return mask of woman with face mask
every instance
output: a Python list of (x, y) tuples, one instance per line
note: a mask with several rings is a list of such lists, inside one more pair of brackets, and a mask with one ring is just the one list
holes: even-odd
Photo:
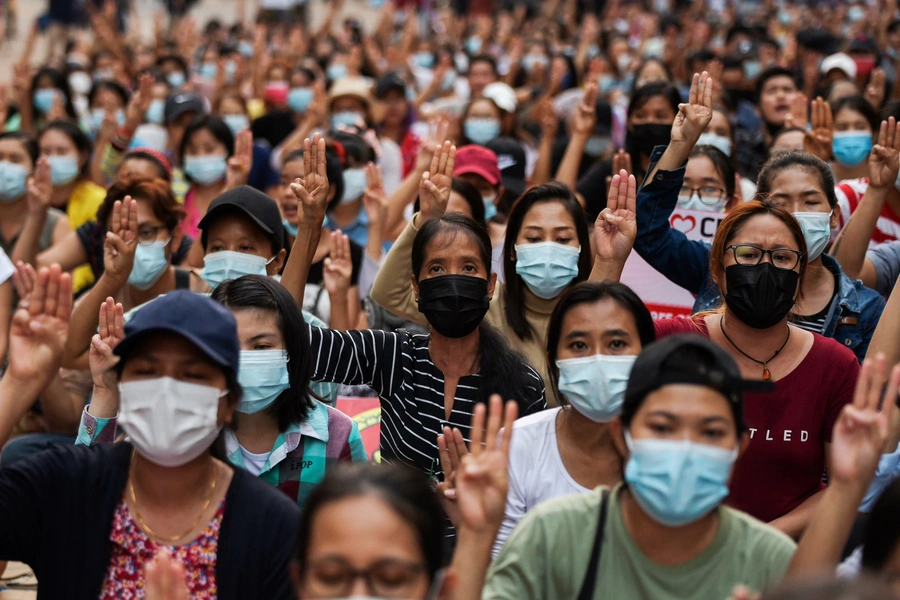
[[(355, 421), (313, 398), (309, 394), (310, 353), (301, 311), (283, 287), (272, 278), (250, 275), (226, 282), (215, 289), (212, 298), (229, 308), (237, 320), (241, 349), (238, 377), (243, 393), (232, 427), (224, 429), (225, 451), (230, 464), (244, 469), (284, 492), (302, 507), (311, 492), (330, 468), (342, 461), (368, 461)], [(107, 299), (100, 309), (100, 332), (92, 339), (91, 360), (94, 388), (91, 404), (84, 411), (76, 444), (110, 443), (115, 440), (120, 401), (110, 369), (116, 363), (113, 351), (121, 336), (116, 324), (122, 319), (122, 307)], [(282, 468), (286, 460), (304, 465), (299, 469)]]
[[(252, 147), (252, 166), (248, 175), (247, 184), (274, 197), (278, 190), (278, 175), (271, 166), (271, 147), (265, 141), (254, 141)], [(222, 93), (214, 107), (214, 112), (220, 115), (236, 139), (240, 132), (251, 128), (251, 122), (249, 116), (247, 103), (241, 95), (235, 91)]]
[(73, 101), (74, 95), (66, 78), (62, 72), (52, 67), (43, 67), (30, 77), (31, 70), (17, 71), (15, 85), (19, 111), (5, 122), (5, 131), (19, 131), (34, 132), (51, 120), (61, 118), (77, 121), (78, 116)]
[(589, 598), (728, 598), (739, 584), (759, 592), (781, 580), (794, 550), (794, 543), (783, 534), (745, 514), (724, 505), (738, 457), (745, 453), (750, 437), (743, 416), (744, 392), (760, 386), (743, 378), (736, 362), (716, 344), (695, 336), (676, 336), (648, 346), (635, 361), (628, 382), (620, 415), (609, 425), (617, 447), (625, 458), (624, 483), (550, 501), (537, 508), (520, 523), (491, 567), (482, 599)]
[(505, 116), (504, 112), (492, 100), (485, 98), (479, 98), (469, 103), (462, 115), (462, 132), (461, 145), (475, 144), (484, 146), (492, 140), (503, 135), (502, 126)]
[[(296, 504), (240, 468), (236, 470), (214, 454), (222, 427), (231, 421), (243, 396), (239, 381), (240, 345), (235, 317), (220, 304), (189, 291), (176, 291), (143, 309), (125, 327), (125, 337), (114, 349), (119, 360), (114, 373), (121, 404), (120, 421), (129, 433), (129, 441), (85, 447), (64, 446), (0, 470), (0, 502), (5, 516), (0, 543), (0, 557), (34, 564), (46, 596), (117, 598), (141, 592), (146, 561), (159, 553), (171, 553), (189, 575), (191, 595), (214, 593), (220, 598), (291, 598), (288, 564), (300, 517)], [(21, 309), (13, 340), (17, 359), (3, 380), (5, 398), (15, 390), (28, 400), (38, 385), (46, 385), (54, 373), (71, 305), (71, 283), (57, 268), (41, 271), (28, 310)], [(73, 519), (70, 512), (51, 509), (62, 495), (81, 518)], [(36, 322), (43, 324), (42, 335), (23, 335), (24, 331), (37, 331)], [(70, 551), (76, 542), (83, 552)]]
[(217, 116), (207, 115), (198, 117), (191, 122), (185, 130), (178, 154), (178, 158), (185, 175), (191, 186), (185, 198), (184, 206), (187, 214), (182, 226), (186, 235), (196, 239), (200, 233), (198, 225), (206, 213), (212, 201), (226, 190), (226, 177), (228, 170), (228, 160), (235, 152), (235, 137), (225, 122)]
[[(523, 354), (530, 365), (540, 372), (545, 381), (550, 381), (546, 352), (546, 334), (548, 320), (562, 292), (572, 285), (587, 278), (590, 270), (589, 241), (586, 222), (581, 207), (568, 187), (559, 183), (549, 183), (529, 189), (513, 206), (507, 223), (503, 260), (506, 282), (499, 284), (487, 316), (488, 320), (502, 331), (512, 347)], [(427, 222), (441, 217), (446, 211), (446, 205), (433, 205), (422, 200), (420, 210), (397, 240), (389, 253), (372, 289), (372, 299), (388, 310), (413, 322), (424, 323), (413, 294), (402, 286), (401, 280), (410, 273), (408, 263), (410, 250), (417, 231)], [(555, 391), (547, 389), (548, 404), (558, 406)]]
[(863, 96), (854, 95), (842, 98), (833, 103), (831, 110), (833, 114), (832, 169), (837, 183), (846, 180), (865, 179), (869, 177), (868, 159), (874, 143), (877, 139), (880, 121), (876, 111)]
[[(807, 251), (804, 257), (808, 263), (807, 275), (800, 284), (800, 293), (796, 305), (791, 307), (791, 321), (803, 329), (835, 339), (852, 350), (861, 361), (864, 356), (883, 308), (883, 301), (878, 294), (846, 276), (837, 262), (824, 252), (840, 219), (841, 210), (834, 193), (834, 182), (828, 165), (810, 154), (791, 153), (772, 158), (764, 167), (758, 179), (758, 196), (793, 214), (801, 227)], [(700, 187), (702, 180), (711, 176), (705, 169), (698, 173), (692, 168), (694, 144), (706, 127), (712, 114), (710, 89), (711, 78), (695, 75), (689, 103), (683, 106), (672, 127), (672, 141), (666, 149), (654, 152), (650, 175), (637, 198), (637, 236), (634, 247), (640, 256), (673, 282), (696, 295), (695, 311), (711, 310), (721, 303), (721, 292), (710, 278), (710, 247), (701, 241), (688, 240), (684, 234), (672, 228), (669, 223), (671, 212), (682, 200), (688, 188)], [(695, 184), (697, 174), (703, 177)]]
[[(833, 426), (842, 407), (850, 400), (859, 368), (855, 355), (843, 344), (789, 323), (789, 313), (802, 297), (803, 283), (808, 266), (808, 250), (801, 226), (789, 212), (774, 205), (753, 201), (733, 209), (720, 224), (710, 250), (710, 276), (725, 302), (717, 310), (698, 313), (689, 318), (662, 319), (655, 322), (658, 337), (679, 333), (700, 333), (722, 346), (737, 362), (744, 376), (776, 382), (774, 392), (750, 395), (745, 415), (750, 431), (749, 448), (734, 472), (729, 503), (797, 538), (803, 532), (824, 488), (822, 479)], [(634, 179), (614, 176), (607, 210), (599, 217), (593, 238), (597, 254), (591, 280), (618, 280), (636, 234)]]
[(363, 201), (367, 185), (366, 169), (368, 164), (376, 162), (377, 158), (372, 147), (359, 135), (339, 131), (332, 138), (342, 163), (341, 182), (341, 195), (330, 198), (327, 210), (327, 227), (333, 230), (339, 229), (358, 245), (362, 247), (367, 246), (369, 231), (369, 220)]
[[(392, 274), (397, 278), (411, 272), (409, 284), (429, 325), (428, 335), (413, 335), (405, 332), (389, 333), (379, 330), (341, 332), (311, 327), (311, 350), (316, 357), (312, 380), (371, 386), (380, 396), (382, 409), (381, 454), (383, 461), (405, 463), (431, 476), (440, 477), (437, 440), (442, 424), (449, 423), (461, 430), (464, 438), (469, 438), (472, 410), (495, 392), (517, 401), (525, 415), (545, 408), (542, 378), (507, 346), (501, 335), (484, 320), (497, 279), (491, 272), (491, 246), (487, 233), (470, 218), (455, 213), (427, 222), (415, 237), (409, 260), (413, 268)], [(300, 218), (298, 232), (282, 281), (298, 302), (303, 302), (307, 276), (317, 246), (328, 195), (324, 140), (317, 135), (304, 148), (304, 179), (291, 185), (299, 201)], [(423, 178), (419, 192), (423, 205), (445, 205), (449, 199), (455, 151), (448, 142), (435, 156), (429, 176)]]
[(83, 127), (95, 141), (108, 114), (114, 114), (116, 128), (121, 128), (126, 122), (126, 116), (125, 109), (130, 100), (130, 94), (122, 85), (115, 81), (109, 80), (101, 80), (94, 84), (88, 96), (89, 113), (82, 118), (82, 129)]

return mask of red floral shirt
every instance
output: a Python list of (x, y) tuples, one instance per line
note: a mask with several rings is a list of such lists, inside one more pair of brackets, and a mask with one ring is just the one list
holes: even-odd
[(217, 599), (216, 566), (219, 534), (225, 506), (223, 501), (213, 519), (197, 539), (188, 544), (179, 546), (165, 546), (149, 539), (135, 522), (131, 515), (124, 498), (119, 504), (115, 513), (110, 539), (113, 544), (111, 559), (99, 599), (135, 599), (144, 597), (145, 575), (144, 567), (164, 547), (168, 548), (174, 558), (184, 566), (191, 598), (195, 600), (213, 600)]

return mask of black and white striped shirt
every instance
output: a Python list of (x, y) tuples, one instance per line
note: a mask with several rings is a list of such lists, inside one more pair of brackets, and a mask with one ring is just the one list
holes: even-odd
[[(314, 358), (312, 380), (328, 381), (353, 385), (364, 384), (374, 388), (381, 400), (381, 455), (384, 462), (403, 462), (437, 478), (441, 476), (437, 439), (444, 425), (459, 428), (468, 443), (470, 439), (470, 424), (482, 376), (475, 374), (460, 378), (449, 419), (445, 419), (444, 388), (444, 375), (432, 362), (428, 348), (430, 335), (412, 335), (404, 332), (390, 333), (379, 330), (337, 331), (310, 326), (311, 351)], [(540, 376), (534, 369), (523, 362), (519, 373), (509, 373), (508, 377), (521, 377), (526, 379), (530, 397), (517, 399), (521, 417), (542, 410), (546, 407), (544, 384)]]

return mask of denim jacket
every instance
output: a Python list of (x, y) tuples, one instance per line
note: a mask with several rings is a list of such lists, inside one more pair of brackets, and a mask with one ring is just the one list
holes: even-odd
[[(672, 171), (657, 171), (651, 180), (645, 180), (639, 191), (636, 204), (637, 234), (633, 248), (647, 263), (671, 281), (696, 295), (693, 311), (697, 312), (716, 309), (722, 301), (717, 287), (711, 279), (709, 267), (709, 245), (705, 242), (688, 239), (685, 234), (670, 227), (669, 220), (677, 204), (678, 194), (683, 184), (685, 167)], [(836, 260), (823, 253), (823, 265), (838, 278), (839, 287), (827, 319), (823, 336), (835, 339), (853, 351), (861, 362), (864, 358), (874, 331), (886, 303), (881, 295), (845, 275)], [(657, 146), (651, 156), (651, 171), (666, 148)]]

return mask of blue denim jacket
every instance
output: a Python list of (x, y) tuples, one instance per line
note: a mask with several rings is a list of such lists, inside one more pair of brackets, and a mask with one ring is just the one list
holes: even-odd
[[(685, 168), (672, 171), (658, 171), (651, 180), (644, 180), (638, 194), (636, 212), (638, 230), (634, 248), (645, 261), (675, 284), (686, 289), (696, 296), (694, 312), (716, 309), (722, 303), (718, 289), (711, 279), (709, 265), (709, 245), (701, 241), (687, 239), (685, 234), (670, 227), (669, 220), (677, 204), (678, 194), (683, 184)], [(883, 297), (875, 291), (865, 287), (860, 281), (853, 281), (843, 273), (839, 264), (832, 257), (822, 254), (823, 265), (839, 279), (839, 289), (824, 331), (824, 336), (833, 338), (853, 351), (860, 361), (864, 358), (874, 331), (885, 305)], [(650, 173), (666, 147), (656, 147), (651, 156)]]

